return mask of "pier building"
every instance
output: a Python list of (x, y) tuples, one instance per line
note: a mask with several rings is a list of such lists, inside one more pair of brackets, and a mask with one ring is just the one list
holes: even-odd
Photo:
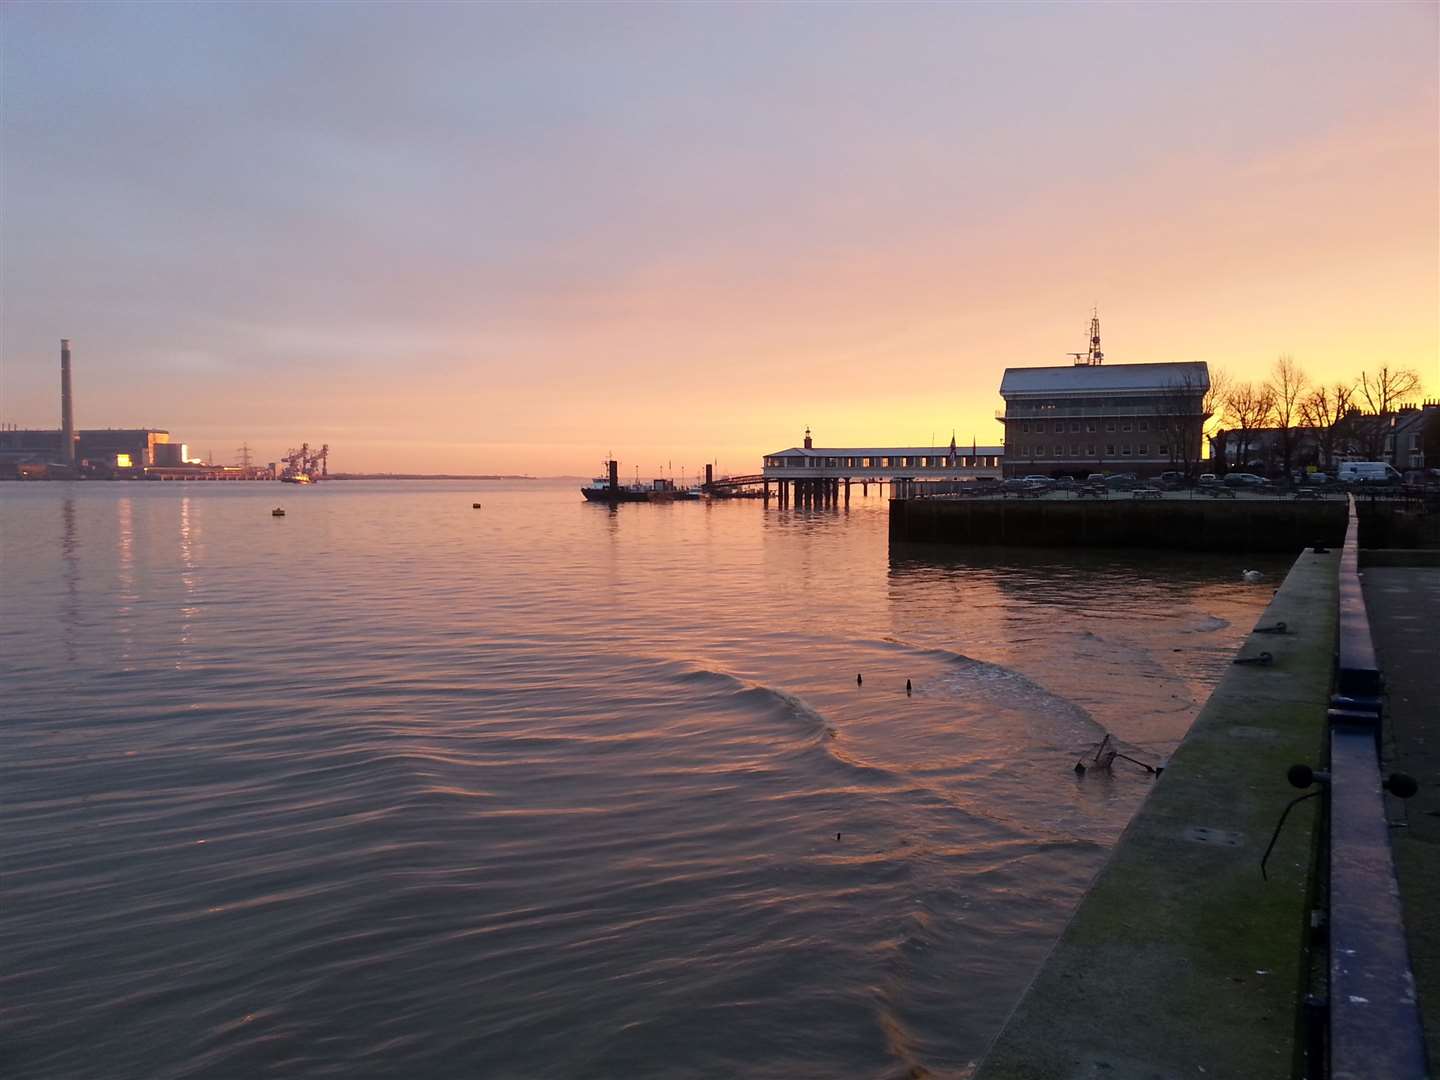
[(754, 479), (763, 484), (767, 498), (773, 483), (782, 506), (794, 500), (820, 503), (849, 502), (851, 483), (859, 483), (865, 491), (870, 484), (891, 484), (892, 493), (903, 494), (909, 485), (919, 481), (971, 481), (982, 478), (1000, 480), (1003, 448), (996, 446), (959, 447), (953, 438), (948, 446), (872, 447), (815, 447), (808, 427), (802, 445), (765, 455), (762, 475)]

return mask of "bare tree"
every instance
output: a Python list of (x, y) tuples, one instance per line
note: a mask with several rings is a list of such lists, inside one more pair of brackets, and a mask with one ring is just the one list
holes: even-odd
[(1387, 366), (1382, 366), (1373, 374), (1362, 371), (1360, 387), (1369, 410), (1376, 415), (1385, 415), (1391, 413), (1401, 403), (1420, 389), (1421, 381), (1419, 374), (1412, 369), (1391, 369)]
[(1188, 479), (1194, 476), (1202, 451), (1204, 426), (1210, 415), (1206, 406), (1208, 395), (1208, 379), (1195, 374), (1188, 373), (1171, 380), (1160, 394), (1160, 409), (1156, 416), (1156, 429), (1166, 440), (1165, 446), (1172, 468), (1182, 471)]
[(1203, 399), (1202, 410), (1209, 426), (1210, 422), (1220, 423), (1225, 409), (1225, 404), (1233, 383), (1230, 373), (1220, 370), (1210, 370), (1209, 375), (1210, 382)]
[(1296, 428), (1300, 423), (1302, 398), (1309, 385), (1309, 380), (1296, 364), (1292, 356), (1286, 354), (1278, 357), (1265, 388), (1272, 400), (1273, 419), (1277, 428), (1277, 441), (1280, 454), (1282, 475), (1288, 481), (1296, 443)]
[(1237, 382), (1232, 385), (1225, 399), (1225, 415), (1227, 426), (1236, 431), (1238, 436), (1236, 464), (1242, 467), (1247, 463), (1251, 438), (1255, 432), (1267, 426), (1274, 413), (1274, 399), (1268, 386)]
[(1385, 442), (1392, 428), (1391, 419), (1397, 407), (1407, 398), (1419, 390), (1421, 381), (1418, 373), (1411, 369), (1393, 369), (1382, 365), (1375, 373), (1361, 372), (1360, 391), (1371, 415), (1357, 419), (1356, 424), (1360, 448), (1368, 460), (1383, 460)]
[(1318, 385), (1301, 400), (1300, 413), (1303, 424), (1315, 430), (1321, 465), (1333, 466), (1338, 455), (1346, 451), (1349, 438), (1352, 434), (1355, 405), (1355, 384), (1337, 383), (1329, 387)]

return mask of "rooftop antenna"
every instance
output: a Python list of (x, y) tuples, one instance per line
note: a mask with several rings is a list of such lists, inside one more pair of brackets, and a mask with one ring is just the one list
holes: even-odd
[(1071, 352), (1066, 354), (1072, 357), (1075, 366), (1099, 366), (1103, 363), (1104, 355), (1101, 349), (1101, 343), (1098, 314), (1098, 307), (1092, 307), (1092, 316), (1089, 333), (1089, 346), (1087, 352)]
[(1100, 326), (1098, 316), (1098, 305), (1092, 308), (1092, 317), (1090, 326), (1089, 359), (1090, 366), (1101, 366), (1104, 357), (1101, 348)]

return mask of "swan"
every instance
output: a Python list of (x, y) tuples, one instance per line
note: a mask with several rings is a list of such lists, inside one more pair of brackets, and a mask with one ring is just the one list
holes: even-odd
[(1242, 579), (1248, 583), (1259, 583), (1264, 577), (1263, 573), (1254, 569), (1247, 569), (1242, 572)]

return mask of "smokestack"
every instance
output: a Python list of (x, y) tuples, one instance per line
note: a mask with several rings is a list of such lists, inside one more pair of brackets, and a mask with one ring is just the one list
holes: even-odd
[(74, 467), (75, 463), (75, 438), (71, 376), (71, 356), (69, 339), (61, 339), (61, 397), (62, 417), (61, 421), (62, 435), (62, 459), (66, 465)]

